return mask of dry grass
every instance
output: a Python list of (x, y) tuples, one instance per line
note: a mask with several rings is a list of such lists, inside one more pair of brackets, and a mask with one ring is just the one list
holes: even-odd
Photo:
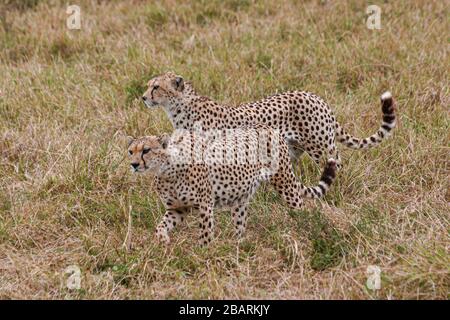
[[(445, 1), (378, 1), (382, 11), (382, 30), (368, 30), (365, 25), (365, 3), (358, 1), (196, 1), (178, 3), (174, 1), (152, 3), (141, 1), (73, 1), (82, 7), (82, 30), (72, 31), (65, 29), (66, 9), (63, 1), (41, 0), (7, 1), (0, 30), (0, 298), (113, 298), (182, 298), (449, 299), (449, 168), (449, 105), (448, 50), (449, 10)], [(164, 112), (147, 110), (138, 99), (145, 81), (151, 76), (171, 69), (193, 81), (199, 92), (229, 104), (247, 101), (290, 89), (304, 89), (320, 94), (334, 107), (340, 121), (354, 135), (365, 136), (377, 129), (380, 122), (379, 94), (389, 88), (397, 99), (399, 124), (393, 138), (370, 152), (343, 151), (344, 169), (324, 202), (311, 203), (301, 212), (289, 211), (271, 189), (260, 190), (251, 206), (248, 236), (239, 246), (233, 238), (230, 218), (226, 212), (218, 213), (218, 237), (208, 249), (198, 248), (195, 216), (175, 235), (173, 244), (165, 249), (152, 242), (152, 232), (163, 211), (147, 177), (130, 175), (123, 140), (126, 134), (139, 135), (172, 131)], [(64, 269), (71, 264), (80, 266), (82, 274), (81, 290), (67, 290)], [(382, 289), (373, 291), (366, 287), (366, 267), (377, 264), (382, 270)], [(300, 167), (304, 183), (316, 183), (320, 170), (305, 157)], [(133, 219), (131, 250), (123, 249), (129, 213)]]

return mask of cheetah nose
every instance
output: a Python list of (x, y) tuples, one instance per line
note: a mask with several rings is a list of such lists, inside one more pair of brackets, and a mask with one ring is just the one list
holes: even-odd
[(148, 99), (146, 98), (148, 97), (144, 96), (142, 97), (143, 101), (146, 101)]
[(138, 169), (137, 168), (139, 165), (139, 163), (131, 163), (131, 165), (134, 169)]

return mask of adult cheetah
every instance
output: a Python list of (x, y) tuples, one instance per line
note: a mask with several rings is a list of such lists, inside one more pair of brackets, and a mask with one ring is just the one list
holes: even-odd
[(318, 164), (323, 157), (336, 159), (338, 167), (341, 159), (336, 146), (336, 140), (348, 147), (354, 149), (365, 149), (376, 146), (389, 136), (396, 123), (394, 101), (390, 92), (385, 92), (381, 97), (381, 101), (383, 116), (382, 124), (376, 133), (367, 138), (357, 138), (347, 133), (337, 121), (330, 107), (323, 99), (312, 93), (299, 91), (294, 91), (277, 94), (261, 100), (236, 106), (229, 106), (218, 103), (206, 97), (198, 95), (190, 84), (172, 72), (168, 72), (152, 79), (148, 83), (148, 88), (142, 98), (147, 107), (163, 106), (174, 128), (191, 130), (198, 126), (204, 129), (216, 129), (233, 128), (262, 124), (279, 129), (289, 146), (291, 158), (296, 161), (304, 151)]

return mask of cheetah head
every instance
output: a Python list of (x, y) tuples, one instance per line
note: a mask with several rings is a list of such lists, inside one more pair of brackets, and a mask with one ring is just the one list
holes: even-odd
[(128, 152), (131, 168), (133, 172), (143, 172), (148, 170), (158, 176), (163, 171), (168, 161), (169, 156), (167, 150), (170, 136), (166, 135), (161, 136), (146, 136), (138, 138), (129, 138)]
[(183, 96), (183, 92), (185, 88), (185, 84), (183, 78), (179, 76), (172, 72), (168, 72), (158, 76), (151, 79), (147, 84), (148, 88), (142, 97), (145, 105), (149, 108), (154, 107), (159, 105), (166, 106), (176, 102), (176, 100)]

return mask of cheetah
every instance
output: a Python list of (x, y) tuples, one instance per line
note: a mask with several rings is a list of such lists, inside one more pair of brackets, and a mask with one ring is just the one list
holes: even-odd
[(196, 125), (201, 126), (205, 129), (214, 129), (235, 128), (260, 124), (267, 125), (280, 131), (288, 144), (291, 158), (294, 164), (305, 151), (318, 165), (323, 157), (336, 159), (338, 170), (342, 161), (336, 145), (336, 140), (348, 147), (354, 149), (367, 149), (378, 145), (390, 135), (396, 124), (396, 119), (393, 96), (389, 91), (381, 95), (381, 101), (383, 116), (383, 121), (378, 131), (369, 137), (363, 139), (354, 137), (347, 133), (337, 121), (330, 107), (323, 99), (312, 93), (300, 91), (294, 91), (277, 94), (258, 101), (232, 106), (220, 104), (208, 98), (197, 94), (191, 84), (172, 72), (168, 72), (150, 80), (147, 84), (148, 88), (141, 98), (149, 109), (158, 106), (163, 107), (175, 129), (194, 129)]
[(155, 189), (166, 208), (162, 221), (156, 226), (156, 238), (159, 242), (170, 243), (169, 234), (173, 228), (183, 222), (187, 214), (193, 209), (199, 212), (201, 221), (200, 226), (201, 231), (200, 245), (208, 245), (213, 237), (214, 220), (213, 208), (229, 208), (232, 213), (236, 234), (239, 239), (244, 233), (247, 222), (247, 208), (260, 183), (266, 181), (272, 184), (290, 208), (301, 209), (304, 198), (316, 199), (325, 195), (335, 177), (336, 164), (334, 159), (329, 159), (318, 185), (314, 187), (305, 187), (298, 181), (291, 168), (288, 147), (280, 133), (268, 127), (258, 126), (251, 128), (241, 128), (234, 130), (223, 130), (212, 138), (204, 138), (193, 131), (183, 130), (179, 134), (176, 130), (172, 135), (150, 136), (130, 139), (128, 151), (132, 172), (150, 172), (155, 180)]

